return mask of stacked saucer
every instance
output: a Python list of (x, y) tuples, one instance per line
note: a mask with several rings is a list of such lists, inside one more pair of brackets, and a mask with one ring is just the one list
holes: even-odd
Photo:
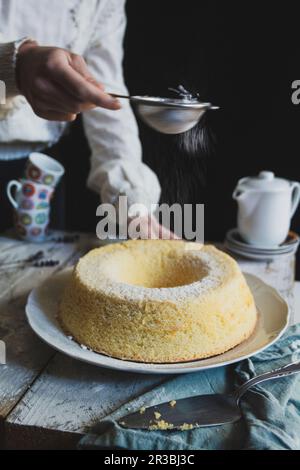
[(277, 246), (273, 247), (267, 247), (251, 245), (245, 242), (241, 237), (237, 229), (231, 229), (226, 235), (225, 243), (225, 247), (232, 253), (246, 258), (258, 260), (269, 260), (282, 256), (290, 255), (296, 253), (298, 248), (300, 239), (298, 235), (294, 232), (290, 231), (286, 240), (281, 244)]

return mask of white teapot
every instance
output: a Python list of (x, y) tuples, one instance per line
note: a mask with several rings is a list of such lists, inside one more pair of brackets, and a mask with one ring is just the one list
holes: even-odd
[(240, 180), (233, 194), (233, 198), (238, 202), (238, 230), (245, 242), (260, 247), (274, 247), (284, 242), (289, 232), (291, 219), (295, 212), (299, 203), (300, 197), (300, 183), (296, 182), (291, 182), (287, 180), (275, 177), (274, 173), (269, 171), (263, 171), (256, 177), (247, 177)]

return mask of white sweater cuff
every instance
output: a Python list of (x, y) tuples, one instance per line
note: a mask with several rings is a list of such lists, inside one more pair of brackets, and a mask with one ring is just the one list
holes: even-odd
[(15, 96), (20, 95), (20, 91), (18, 89), (16, 81), (16, 60), (19, 47), (30, 38), (22, 38), (20, 40), (8, 43), (4, 43), (0, 44), (0, 80), (5, 83), (6, 95), (6, 99), (14, 98)]
[[(156, 206), (159, 202), (161, 193), (160, 185), (157, 176), (147, 167), (143, 164), (140, 168), (142, 174), (131, 175), (131, 181), (128, 181), (124, 176), (122, 171), (117, 179), (114, 178), (114, 173), (119, 173), (120, 166), (120, 162), (116, 161), (115, 168), (98, 173), (98, 175), (92, 173), (88, 180), (88, 187), (96, 192), (100, 192), (102, 203), (106, 203), (113, 204), (119, 213), (120, 196), (127, 196), (127, 202), (128, 216), (131, 218), (151, 214), (156, 210)], [(112, 178), (114, 181), (112, 185)], [(131, 165), (134, 167), (134, 163)]]

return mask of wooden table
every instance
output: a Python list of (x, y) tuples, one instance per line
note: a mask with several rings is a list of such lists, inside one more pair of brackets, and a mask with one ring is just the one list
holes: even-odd
[[(41, 249), (45, 252), (47, 257), (60, 260), (59, 266), (52, 268), (39, 268), (19, 269), (0, 273), (0, 339), (5, 342), (7, 354), (6, 365), (0, 365), (0, 448), (16, 449), (27, 448), (36, 449), (73, 448), (83, 434), (102, 418), (121, 405), (165, 380), (164, 376), (146, 376), (106, 370), (74, 360), (57, 352), (42, 342), (31, 330), (27, 324), (24, 312), (27, 296), (32, 289), (54, 273), (74, 264), (80, 256), (95, 246), (99, 246), (100, 242), (90, 235), (82, 234), (79, 240), (71, 243), (59, 243), (54, 240), (41, 245), (28, 244), (9, 238), (0, 237), (0, 262), (25, 258)], [(285, 258), (284, 260), (267, 263), (239, 260), (243, 270), (257, 275), (280, 290), (293, 308), (294, 258)]]

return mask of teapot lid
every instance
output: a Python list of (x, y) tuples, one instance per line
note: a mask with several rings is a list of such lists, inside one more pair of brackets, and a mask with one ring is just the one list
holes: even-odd
[(258, 176), (252, 177), (246, 177), (239, 181), (239, 185), (241, 185), (245, 188), (258, 189), (266, 191), (271, 191), (284, 190), (289, 189), (290, 185), (289, 181), (281, 178), (277, 178), (273, 172), (269, 171), (261, 171)]

